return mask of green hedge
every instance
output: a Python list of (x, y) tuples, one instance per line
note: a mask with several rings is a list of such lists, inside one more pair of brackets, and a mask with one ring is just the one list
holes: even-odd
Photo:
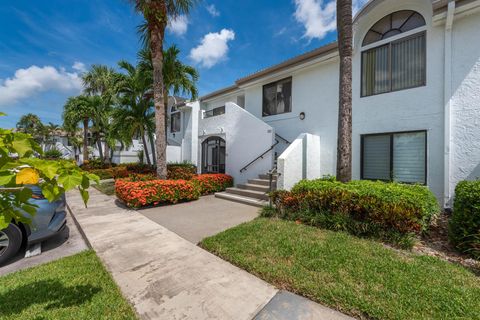
[(440, 210), (436, 199), (432, 192), (425, 186), (362, 180), (343, 183), (330, 179), (302, 180), (293, 187), (291, 192), (283, 191), (277, 191), (271, 194), (276, 207), (276, 211), (265, 210), (264, 215), (272, 215), (291, 220), (299, 220), (305, 223), (335, 230), (342, 230), (361, 236), (372, 236), (408, 247), (412, 245), (411, 237), (427, 229), (433, 216), (437, 214)]
[(480, 258), (480, 181), (462, 181), (457, 186), (455, 190), (454, 211), (449, 223), (449, 238), (453, 245), (462, 252), (471, 254), (475, 258)]

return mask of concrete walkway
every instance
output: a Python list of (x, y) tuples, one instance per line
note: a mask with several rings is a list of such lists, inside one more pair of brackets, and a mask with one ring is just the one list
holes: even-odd
[(112, 198), (90, 188), (89, 208), (85, 209), (78, 193), (73, 191), (67, 195), (68, 205), (94, 249), (112, 275), (126, 297), (131, 302), (142, 319), (246, 319), (351, 319), (341, 314), (323, 307), (306, 299), (290, 294), (279, 293), (274, 287), (250, 274), (209, 253), (135, 211), (125, 209)]
[(199, 243), (203, 239), (238, 225), (244, 222), (250, 221), (258, 216), (260, 208), (239, 203), (228, 201), (211, 195), (202, 197), (196, 201), (178, 204), (173, 206), (167, 206), (144, 209), (137, 211), (151, 220), (165, 227), (169, 230), (174, 232), (183, 238), (195, 244)]

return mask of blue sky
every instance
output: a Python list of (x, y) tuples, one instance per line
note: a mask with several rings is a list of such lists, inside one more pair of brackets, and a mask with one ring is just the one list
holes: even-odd
[[(104, 64), (115, 67), (119, 60), (124, 59), (134, 63), (140, 44), (135, 28), (143, 21), (126, 0), (51, 0), (47, 1), (17, 0), (0, 3), (0, 110), (7, 113), (8, 117), (0, 119), (0, 127), (14, 127), (20, 116), (30, 112), (37, 114), (45, 122), (61, 123), (61, 115), (64, 102), (69, 96), (79, 94), (81, 90), (80, 73), (93, 64)], [(169, 27), (166, 38), (166, 45), (177, 44), (182, 51), (181, 56), (183, 61), (196, 67), (200, 72), (199, 90), (202, 95), (232, 84), (238, 78), (335, 40), (335, 4), (333, 0), (202, 0), (188, 17), (181, 17)], [(363, 0), (357, 0), (354, 5), (358, 7)]]

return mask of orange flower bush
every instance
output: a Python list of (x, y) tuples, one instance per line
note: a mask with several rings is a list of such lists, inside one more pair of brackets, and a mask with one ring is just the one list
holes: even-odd
[(222, 191), (229, 187), (233, 186), (233, 179), (230, 175), (224, 174), (200, 174), (202, 175), (197, 175), (193, 177), (192, 181), (196, 182), (200, 186), (201, 194), (204, 195)]
[(123, 178), (115, 180), (115, 188), (117, 197), (124, 202), (127, 206), (137, 208), (145, 206), (164, 204), (174, 204), (180, 202), (196, 200), (202, 195), (222, 191), (233, 185), (233, 178), (225, 174), (204, 174), (195, 176), (190, 180), (157, 180), (154, 176), (148, 175), (132, 175), (127, 178)]
[(200, 188), (198, 184), (192, 181), (180, 180), (159, 180), (137, 181), (133, 181), (129, 178), (117, 179), (115, 182), (115, 188), (117, 197), (124, 202), (127, 206), (137, 208), (145, 206), (164, 204), (174, 204), (179, 202), (197, 200), (200, 195)]

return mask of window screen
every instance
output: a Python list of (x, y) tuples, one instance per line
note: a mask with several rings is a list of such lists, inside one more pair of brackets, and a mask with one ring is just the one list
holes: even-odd
[(292, 90), (292, 78), (282, 80), (268, 84), (263, 87), (263, 116), (274, 115), (284, 113), (291, 112)]

